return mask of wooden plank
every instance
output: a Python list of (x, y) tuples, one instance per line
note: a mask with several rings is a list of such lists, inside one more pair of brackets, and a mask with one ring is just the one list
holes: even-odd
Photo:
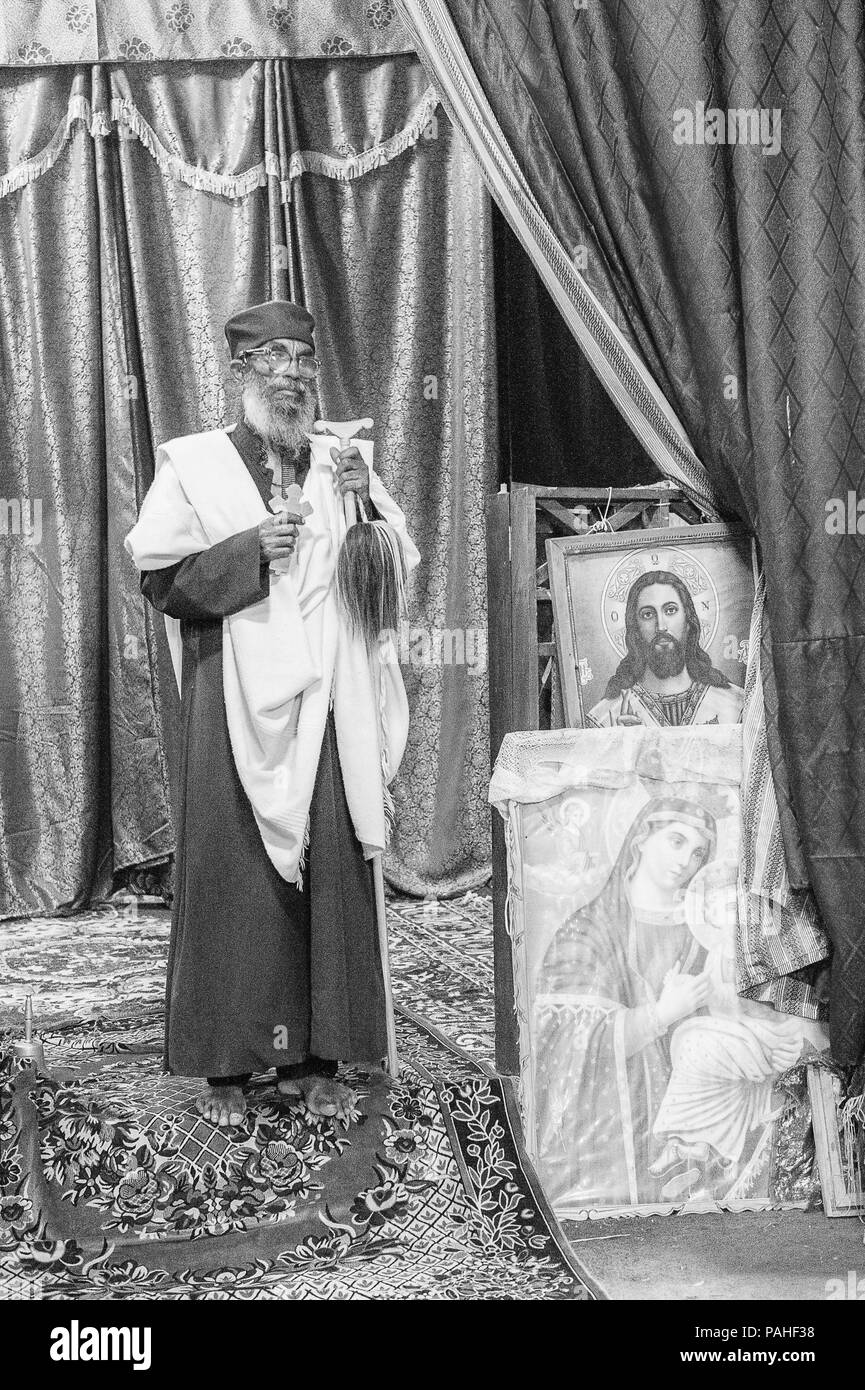
[[(510, 493), (510, 564), (512, 697), (510, 731), (538, 729), (539, 720), (536, 578), (536, 504), (533, 489), (515, 484)], [(515, 1012), (512, 949), (506, 926), (507, 866), (502, 823), (499, 894), (494, 895), (494, 973), (496, 992), (496, 1064), (499, 1071), (510, 1076), (519, 1073), (519, 1039)], [(501, 899), (496, 923), (496, 895)]]
[(486, 509), (488, 636), (488, 660), (490, 747), (490, 765), (492, 769), (505, 733), (513, 727), (512, 712), (512, 674), (510, 657), (512, 640), (509, 551), (510, 502), (508, 492), (500, 492), (488, 498)]
[(684, 500), (684, 495), (680, 488), (658, 485), (641, 487), (627, 488), (593, 488), (536, 486), (520, 485), (530, 492), (540, 501), (550, 499), (565, 503), (572, 499), (577, 502), (583, 501), (589, 504), (605, 503), (609, 497), (612, 502), (626, 502), (634, 500), (653, 501), (658, 502)]
[(824, 1210), (827, 1217), (837, 1217), (858, 1215), (865, 1210), (865, 1196), (860, 1192), (853, 1192), (848, 1189), (840, 1145), (836, 1094), (832, 1075), (823, 1067), (809, 1066), (808, 1071), (808, 1086), (811, 1105), (816, 1155)]
[[(514, 704), (512, 577), (510, 559), (511, 497), (506, 491), (488, 498), (486, 511), (487, 533), (487, 580), (489, 647), (488, 666), (490, 734), (490, 765), (492, 769), (504, 736), (516, 727)], [(500, 1073), (517, 1075), (519, 1067), (518, 1040), (514, 1010), (513, 966), (506, 924), (507, 864), (504, 824), (498, 812), (492, 808), (491, 817), (494, 977), (496, 1032), (496, 1063)]]
[(546, 545), (547, 559), (550, 572), (550, 584), (553, 597), (554, 637), (558, 652), (558, 668), (565, 726), (570, 727), (582, 727), (584, 723), (577, 648), (571, 623), (569, 619), (560, 625), (556, 620), (557, 616), (570, 614), (566, 565), (562, 541), (547, 540)]
[(607, 519), (608, 529), (615, 531), (620, 530), (642, 513), (645, 509), (645, 502), (635, 502), (622, 507)]
[(507, 898), (507, 854), (504, 822), (497, 811), (493, 809), (492, 836), (493, 891), (493, 955), (495, 1002), (495, 1058), (497, 1070), (504, 1075), (517, 1076), (519, 1072), (519, 1047), (518, 1032), (514, 1008), (514, 981), (511, 945), (506, 926)]
[(565, 727), (565, 718), (562, 697), (562, 687), (559, 658), (557, 648), (553, 660), (551, 699), (551, 729), (557, 729)]
[(513, 720), (511, 730), (536, 730), (539, 725), (537, 627), (536, 578), (536, 507), (532, 489), (517, 484), (511, 491), (510, 548)]
[(648, 518), (648, 523), (649, 527), (660, 528), (669, 527), (670, 523), (670, 510), (669, 501), (665, 499), (658, 507), (651, 512)]
[[(536, 505), (574, 534), (583, 535), (588, 528), (588, 522), (585, 515), (578, 518), (573, 510), (569, 510), (557, 501), (539, 499)], [(586, 514), (588, 509), (584, 508)]]

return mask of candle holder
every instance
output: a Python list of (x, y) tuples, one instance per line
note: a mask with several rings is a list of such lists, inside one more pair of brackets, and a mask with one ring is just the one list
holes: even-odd
[(39, 1038), (35, 1037), (33, 1031), (33, 1020), (32, 995), (27, 995), (25, 1003), (24, 1026), (24, 1038), (13, 1043), (12, 1052), (13, 1057), (41, 1071), (46, 1069), (44, 1050), (42, 1042)]

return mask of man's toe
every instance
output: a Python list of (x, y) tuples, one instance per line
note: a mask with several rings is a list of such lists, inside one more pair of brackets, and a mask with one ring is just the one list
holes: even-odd
[(355, 1094), (340, 1083), (328, 1079), (323, 1081), (318, 1081), (309, 1087), (305, 1096), (308, 1109), (313, 1113), (326, 1118), (334, 1118), (348, 1122)]

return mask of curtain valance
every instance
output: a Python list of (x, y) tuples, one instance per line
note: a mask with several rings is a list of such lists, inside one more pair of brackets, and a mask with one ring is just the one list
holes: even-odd
[[(164, 172), (194, 188), (229, 198), (243, 197), (266, 183), (268, 176), (279, 178), (283, 202), (290, 201), (292, 181), (306, 170), (343, 180), (358, 178), (392, 160), (416, 143), (431, 124), (438, 98), (417, 65), (360, 62), (356, 81), (369, 89), (370, 102), (345, 104), (336, 61), (322, 60), (303, 65), (265, 60), (248, 64), (176, 64), (163, 68), (142, 66), (53, 69), (9, 74), (0, 92), (0, 198), (13, 193), (51, 169), (65, 148), (76, 122), (83, 122), (94, 139), (117, 132), (141, 141)], [(322, 128), (333, 132), (330, 148), (314, 148)]]
[(238, 0), (227, 6), (210, 0), (63, 0), (19, 0), (3, 4), (0, 16), (0, 66), (25, 66), (103, 62), (144, 63), (170, 60), (221, 61), (226, 59), (384, 56), (407, 52), (412, 48), (391, 0)]

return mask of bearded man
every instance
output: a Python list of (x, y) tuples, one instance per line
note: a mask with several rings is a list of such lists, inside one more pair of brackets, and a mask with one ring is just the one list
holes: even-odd
[[(370, 857), (386, 843), (385, 784), (397, 771), (407, 735), (407, 704), (397, 664), (391, 660), (375, 666), (340, 614), (335, 594), (336, 553), (345, 531), (341, 499), (351, 490), (399, 535), (407, 570), (419, 561), (402, 513), (356, 447), (311, 456), (310, 434), (317, 412), (313, 319), (303, 306), (279, 300), (250, 306), (230, 319), (225, 328), (233, 373), (242, 390), (242, 419), (233, 427), (170, 440), (157, 451), (156, 476), (126, 545), (141, 573), (141, 590), (165, 619), (181, 697), (182, 747), (175, 886), (166, 996), (165, 1065), (171, 1073), (208, 1078), (198, 1109), (215, 1126), (239, 1125), (246, 1109), (244, 1089), (252, 1074), (276, 1068), (279, 1092), (302, 1099), (314, 1114), (348, 1116), (355, 1098), (336, 1078), (339, 1061), (380, 1061), (386, 1050), (386, 1020)], [(302, 501), (286, 511), (284, 493), (294, 482), (302, 488)]]
[(745, 691), (731, 683), (715, 666), (700, 644), (700, 624), (689, 589), (677, 575), (667, 571), (649, 571), (634, 582), (628, 594), (625, 613), (626, 654), (608, 683), (604, 698), (589, 711), (588, 727), (605, 727), (627, 725), (678, 726), (692, 724), (738, 723), (741, 719)]

